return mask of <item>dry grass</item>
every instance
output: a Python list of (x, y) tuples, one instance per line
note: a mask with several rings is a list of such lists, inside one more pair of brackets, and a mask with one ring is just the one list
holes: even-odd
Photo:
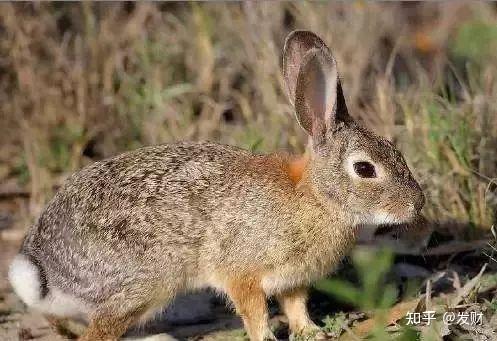
[(426, 190), (429, 200), (426, 210), (429, 217), (441, 220), (455, 220), (486, 228), (495, 222), (497, 162), (497, 54), (495, 25), (497, 21), (495, 6), (489, 3), (386, 4), (355, 2), (326, 4), (306, 3), (124, 4), (0, 4), (0, 116), (2, 124), (0, 151), (0, 183), (14, 177), (30, 189), (32, 214), (36, 215), (53, 191), (53, 186), (68, 174), (91, 161), (142, 145), (183, 140), (214, 140), (260, 151), (285, 148), (298, 153), (303, 148), (304, 136), (294, 121), (292, 110), (285, 97), (280, 70), (280, 53), (285, 35), (294, 28), (308, 28), (320, 33), (332, 47), (337, 57), (351, 113), (394, 141), (402, 148)]

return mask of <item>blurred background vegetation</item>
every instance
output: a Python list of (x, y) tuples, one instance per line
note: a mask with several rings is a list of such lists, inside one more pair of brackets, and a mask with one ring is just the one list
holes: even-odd
[(281, 52), (285, 36), (295, 28), (313, 30), (323, 37), (335, 53), (351, 114), (380, 134), (392, 139), (404, 153), (427, 195), (426, 215), (434, 221), (461, 223), (465, 226), (487, 229), (496, 221), (497, 133), (497, 7), (494, 3), (380, 3), (355, 1), (331, 3), (64, 3), (0, 4), (0, 184), (4, 191), (25, 191), (29, 199), (29, 214), (35, 217), (61, 181), (70, 173), (91, 162), (139, 146), (185, 140), (210, 140), (236, 145), (263, 153), (282, 148), (297, 153), (304, 149), (305, 137), (293, 118), (293, 111), (286, 98), (281, 73)]

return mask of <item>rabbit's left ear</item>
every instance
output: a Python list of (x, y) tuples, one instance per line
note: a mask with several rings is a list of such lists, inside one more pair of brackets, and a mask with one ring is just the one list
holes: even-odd
[(309, 31), (295, 31), (290, 33), (286, 40), (283, 55), (283, 71), (288, 95), (291, 102), (295, 107), (297, 119), (302, 127), (314, 138), (318, 138), (318, 135), (322, 135), (335, 124), (337, 120), (346, 121), (350, 120), (345, 102), (339, 78), (335, 59), (326, 45), (318, 36)]

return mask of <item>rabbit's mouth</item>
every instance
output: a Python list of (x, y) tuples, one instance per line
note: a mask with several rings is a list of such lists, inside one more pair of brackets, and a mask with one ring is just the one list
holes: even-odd
[(409, 211), (403, 216), (385, 211), (381, 210), (381, 211), (372, 212), (370, 213), (362, 214), (358, 221), (360, 225), (386, 226), (391, 226), (402, 225), (407, 224), (411, 222), (415, 219), (416, 215)]

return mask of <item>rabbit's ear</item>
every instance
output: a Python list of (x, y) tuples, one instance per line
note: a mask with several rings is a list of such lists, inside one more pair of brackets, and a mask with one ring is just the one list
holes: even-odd
[(336, 62), (328, 48), (320, 38), (310, 31), (294, 31), (286, 38), (283, 61), (283, 70), (289, 97), (296, 110), (297, 119), (302, 127), (315, 139), (321, 139), (327, 131), (333, 127), (337, 120), (346, 121), (350, 120), (338, 76)]
[(297, 79), (302, 62), (305, 55), (308, 51), (314, 48), (321, 49), (329, 49), (326, 45), (317, 35), (312, 32), (303, 30), (297, 30), (290, 33), (286, 38), (283, 53), (283, 73), (286, 85), (287, 94), (293, 106), (295, 99), (295, 95), (296, 91)]
[(295, 99), (295, 108), (298, 121), (307, 132), (313, 138), (314, 142), (322, 142), (327, 131), (334, 128), (336, 122), (337, 100), (338, 75), (335, 61), (327, 51), (322, 49), (312, 49), (305, 55), (300, 68), (297, 80)]

